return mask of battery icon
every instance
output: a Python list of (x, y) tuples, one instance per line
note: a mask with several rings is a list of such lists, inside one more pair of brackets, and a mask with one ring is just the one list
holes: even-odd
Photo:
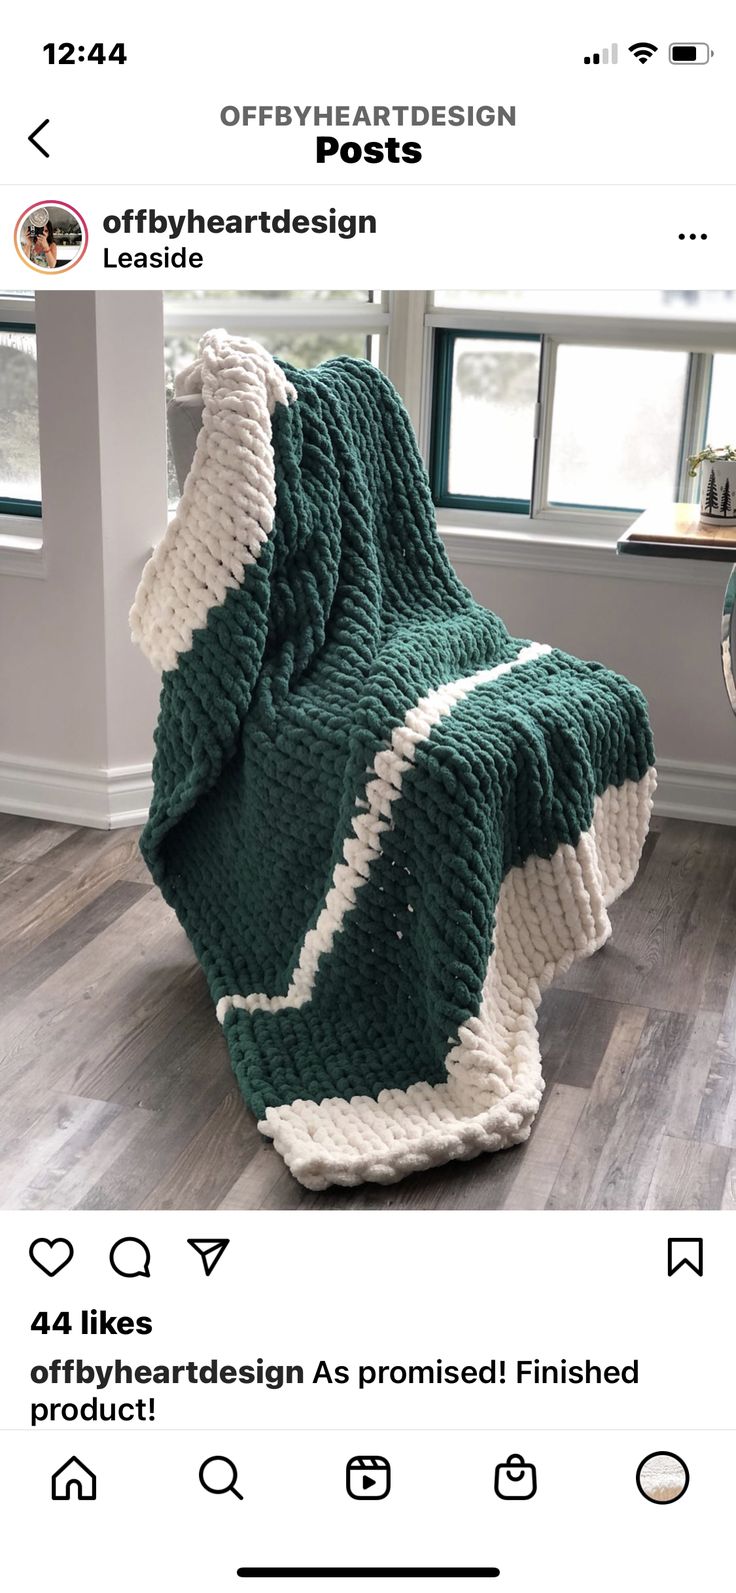
[(711, 58), (713, 51), (707, 43), (672, 43), (669, 47), (669, 59), (671, 64), (706, 64)]

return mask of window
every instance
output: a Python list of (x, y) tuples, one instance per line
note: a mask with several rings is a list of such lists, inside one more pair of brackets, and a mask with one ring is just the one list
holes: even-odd
[[(277, 358), (301, 368), (310, 368), (333, 356), (365, 357), (383, 365), (389, 314), (381, 294), (369, 290), (309, 290), (265, 290), (252, 293), (171, 293), (165, 296), (165, 370), (167, 398), (172, 394), (176, 375), (195, 359), (201, 334), (214, 326), (225, 326), (229, 332), (254, 337)], [(179, 487), (169, 449), (168, 468), (169, 501), (174, 505), (179, 499)]]
[(3, 531), (3, 516), (7, 527), (8, 518), (39, 519), (41, 514), (41, 498), (36, 361), (36, 344), (33, 297), (19, 294), (0, 295), (0, 412), (2, 419), (0, 430), (0, 535)]
[(504, 515), (527, 516), (542, 530), (616, 539), (623, 524), (653, 503), (695, 499), (698, 483), (687, 474), (687, 459), (709, 441), (715, 446), (736, 442), (736, 292), (709, 290), (559, 292), (514, 290), (443, 290), (435, 293), (425, 319), (425, 336), (432, 349), (430, 471), (434, 500), (440, 510), (484, 515), (501, 528)]
[(437, 504), (458, 503), (469, 509), (492, 502), (495, 508), (515, 513), (529, 513), (539, 372), (540, 337), (527, 334), (501, 334), (482, 332), (475, 336), (449, 332), (438, 339), (435, 373), (435, 401), (437, 422), (432, 470)]
[(685, 354), (659, 350), (562, 345), (557, 352), (554, 397), (550, 443), (547, 495), (549, 504), (637, 510), (656, 500), (675, 501), (678, 495), (682, 420), (689, 363)]
[(732, 354), (718, 354), (714, 357), (707, 429), (707, 439), (715, 448), (730, 444), (736, 446), (736, 353)]

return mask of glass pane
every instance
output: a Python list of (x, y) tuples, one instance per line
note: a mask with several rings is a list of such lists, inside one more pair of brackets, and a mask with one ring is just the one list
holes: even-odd
[(448, 487), (450, 494), (530, 501), (534, 439), (534, 415), (537, 398), (540, 343), (500, 338), (487, 339), (460, 337), (455, 340), (453, 358)]
[[(360, 331), (267, 330), (260, 328), (250, 335), (276, 357), (299, 368), (312, 368), (326, 359), (345, 355), (359, 358), (372, 357), (367, 344), (373, 341)], [(175, 376), (194, 361), (197, 355), (200, 339), (198, 334), (184, 334), (168, 333), (165, 338), (165, 366), (167, 399), (172, 396)], [(178, 503), (180, 492), (169, 445), (167, 457), (169, 503)]]
[(566, 314), (639, 317), (731, 320), (736, 319), (736, 291), (732, 289), (607, 290), (603, 289), (580, 290), (498, 289), (436, 290), (433, 296), (435, 307), (553, 313)]
[(673, 501), (677, 495), (677, 471), (688, 362), (685, 353), (567, 345), (558, 348), (548, 490), (549, 503), (639, 510), (659, 501)]
[(736, 354), (717, 354), (714, 359), (711, 391), (707, 430), (707, 441), (714, 448), (730, 445), (736, 447)]
[(0, 331), (0, 496), (37, 501), (41, 499), (36, 358), (36, 335), (8, 329)]

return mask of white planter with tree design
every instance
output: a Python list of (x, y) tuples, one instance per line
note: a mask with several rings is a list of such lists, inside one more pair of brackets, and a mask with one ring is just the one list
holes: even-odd
[(711, 527), (736, 527), (736, 449), (730, 446), (715, 449), (707, 445), (701, 452), (689, 459), (689, 474), (693, 478), (701, 468), (701, 483), (700, 518), (702, 523)]

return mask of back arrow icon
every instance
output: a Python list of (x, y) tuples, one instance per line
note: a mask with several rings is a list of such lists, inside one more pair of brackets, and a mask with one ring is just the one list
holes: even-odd
[(28, 141), (46, 158), (50, 158), (48, 152), (36, 140), (38, 133), (42, 132), (45, 127), (49, 124), (49, 118), (44, 119), (28, 137)]

